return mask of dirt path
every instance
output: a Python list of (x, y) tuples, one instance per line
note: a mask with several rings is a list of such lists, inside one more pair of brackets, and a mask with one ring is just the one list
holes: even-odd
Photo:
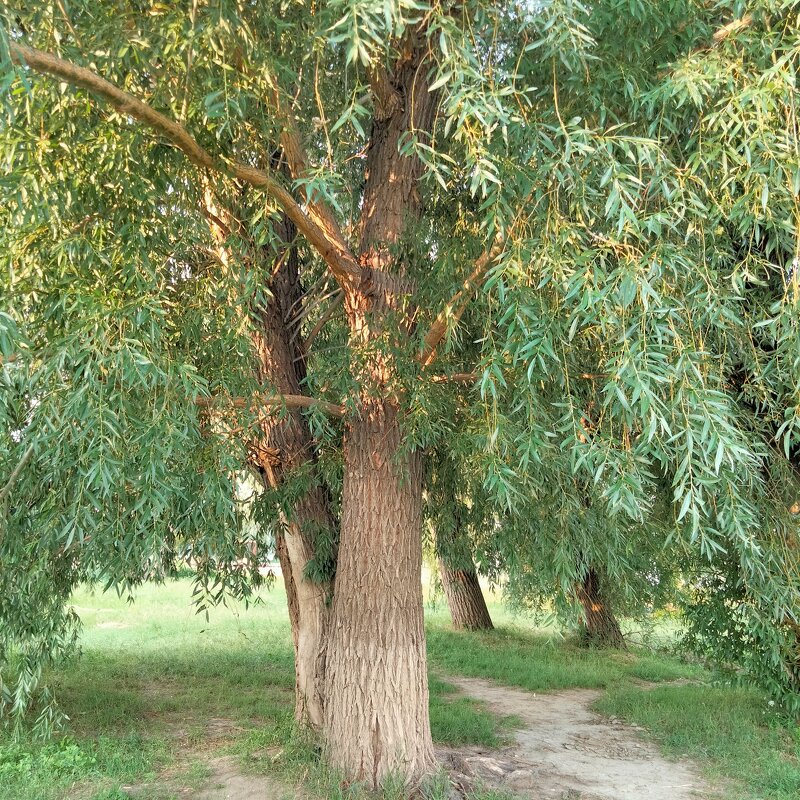
[(602, 693), (591, 690), (573, 690), (549, 694), (538, 694), (497, 685), (483, 680), (447, 676), (447, 680), (469, 695), (484, 702), (494, 713), (517, 716), (524, 726), (515, 732), (516, 745), (502, 751), (458, 750), (446, 751), (442, 754), (456, 772), (463, 771), (468, 780), (476, 778), (491, 785), (506, 787), (521, 797), (539, 800), (691, 800), (710, 796), (710, 789), (699, 777), (691, 765), (665, 760), (653, 744), (644, 739), (637, 728), (594, 714), (589, 707)]
[(269, 776), (244, 774), (235, 757), (220, 757), (212, 760), (207, 764), (213, 771), (201, 791), (194, 795), (195, 800), (285, 800), (289, 795), (288, 790)]

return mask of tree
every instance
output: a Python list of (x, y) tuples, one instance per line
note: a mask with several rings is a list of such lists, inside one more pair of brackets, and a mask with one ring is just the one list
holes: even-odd
[(495, 520), (491, 514), (491, 507), (482, 496), (481, 482), (465, 468), (465, 464), (458, 464), (455, 458), (457, 447), (432, 453), (429, 459), (426, 493), (425, 516), (433, 534), (435, 555), (443, 588), (454, 628), (458, 630), (491, 630), (493, 625), (479, 581), (474, 559), (474, 549), (477, 545), (483, 548), (491, 541)]
[(460, 562), (465, 565), (460, 568), (453, 566), (454, 562), (439, 557), (440, 576), (450, 612), (453, 626), (457, 630), (490, 630), (494, 628), (474, 565), (473, 563)]
[[(373, 66), (368, 77), (373, 93), (373, 129), (365, 165), (357, 248), (346, 242), (332, 211), (312, 183), (294, 120), (284, 113), (285, 100), (271, 75), (262, 86), (245, 87), (253, 77), (241, 61), (234, 67), (253, 103), (263, 87), (282, 129), (274, 134), (303, 198), (304, 207), (267, 169), (264, 156), (250, 143), (238, 151), (243, 159), (225, 167), (181, 125), (85, 67), (15, 42), (19, 36), (48, 35), (46, 22), (34, 16), (33, 21), (13, 18), (10, 54), (14, 62), (84, 88), (167, 139), (201, 169), (201, 175), (166, 176), (170, 196), (160, 202), (180, 205), (179, 191), (188, 189), (191, 200), (176, 216), (188, 214), (197, 197), (197, 184), (220, 172), (264, 191), (305, 237), (341, 287), (352, 364), (348, 373), (353, 399), (343, 441), (344, 468), (336, 586), (326, 658), (327, 694), (323, 725), (329, 757), (351, 777), (376, 783), (396, 768), (412, 779), (429, 771), (433, 761), (427, 712), (427, 688), (419, 579), (421, 519), (421, 465), (414, 447), (406, 448), (400, 430), (405, 392), (396, 367), (397, 323), (402, 337), (414, 330), (400, 303), (409, 290), (403, 261), (395, 257), (408, 223), (418, 216), (421, 198), (416, 185), (423, 169), (420, 159), (400, 149), (405, 137), (429, 135), (439, 96), (429, 89), (430, 68), (425, 26), (419, 18), (392, 20), (388, 68)], [(261, 377), (276, 383), (283, 403), (290, 403), (292, 384), (283, 322), (272, 320), (281, 300), (268, 301), (260, 320), (263, 330), (253, 338), (262, 360)], [(298, 657), (308, 629), (303, 623), (303, 579), (310, 554), (304, 549), (295, 559), (292, 544), (304, 544), (304, 530), (298, 529), (285, 537), (298, 613)], [(225, 46), (257, 50), (270, 43), (253, 35), (261, 21), (257, 13), (249, 20), (240, 15), (235, 34), (223, 18), (213, 35), (231, 34)], [(275, 437), (283, 437), (282, 460), (292, 467), (286, 444), (303, 445), (303, 426), (285, 424), (265, 430), (268, 449)], [(194, 60), (193, 41), (187, 46), (182, 112), (191, 115), (190, 76), (213, 64)], [(424, 341), (422, 367), (431, 362), (444, 331), (436, 323)], [(204, 202), (215, 228), (232, 229), (231, 217)], [(150, 32), (168, 41), (171, 22), (183, 20), (167, 15)], [(74, 45), (78, 44), (74, 20), (63, 20)], [(319, 508), (307, 515), (323, 525), (327, 515)], [(295, 506), (289, 525), (302, 525)], [(123, 24), (136, 24), (141, 20), (129, 16)], [(218, 41), (203, 42), (213, 50)], [(276, 297), (276, 285), (266, 284)]]
[[(236, 474), (257, 459), (269, 487), (262, 505), (289, 568), (298, 657), (300, 707), (321, 725), (327, 756), (350, 779), (376, 784), (393, 771), (414, 782), (432, 767), (420, 571), (425, 456), (450, 446), (481, 481), (480, 513), (507, 522), (491, 532), (492, 547), (520, 580), (536, 559), (570, 592), (583, 577), (580, 564), (600, 564), (612, 582), (631, 573), (630, 530), (656, 548), (665, 541), (663, 503), (670, 509), (669, 541), (689, 554), (688, 561), (738, 580), (773, 687), (789, 697), (797, 678), (784, 674), (799, 587), (789, 562), (797, 531), (785, 499), (799, 496), (774, 433), (746, 403), (753, 384), (768, 401), (787, 451), (796, 447), (796, 270), (779, 288), (780, 314), (741, 313), (760, 272), (784, 276), (797, 221), (791, 147), (777, 134), (793, 116), (791, 75), (798, 58), (789, 3), (764, 2), (746, 22), (733, 4), (600, 2), (588, 8), (567, 0), (536, 4), (390, 2), (271, 3), (147, 4), (133, 0), (120, 4), (4, 5), (2, 157), (8, 172), (4, 188), (2, 355), (2, 578), (14, 598), (0, 606), (2, 652), (22, 650), (24, 664), (3, 700), (25, 711), (45, 660), (68, 649), (74, 630), (63, 606), (71, 585), (86, 577), (129, 592), (190, 549), (198, 559), (200, 601), (249, 592), (257, 573), (243, 574), (232, 562), (251, 557), (232, 489)], [(281, 284), (285, 253), (302, 259), (300, 312)], [(745, 384), (732, 384), (740, 350), (767, 328), (776, 336), (744, 364)], [(777, 259), (755, 263), (745, 245), (767, 229)], [(590, 486), (595, 526), (576, 526), (586, 500), (575, 486)], [(720, 159), (695, 130), (733, 141)], [(755, 91), (763, 102), (752, 114), (743, 98)], [(34, 621), (29, 611), (37, 602), (51, 612)], [(324, 698), (315, 665), (324, 652)], [(781, 222), (770, 218), (771, 197), (781, 207)], [(731, 615), (714, 610), (720, 629)]]
[(582, 606), (581, 634), (586, 643), (625, 649), (625, 641), (611, 604), (607, 598), (603, 588), (600, 576), (594, 567), (589, 566), (582, 581), (578, 585), (576, 590), (578, 599)]
[[(324, 481), (316, 481), (305, 487), (290, 505), (283, 504), (275, 497), (275, 505), (281, 509), (274, 535), (287, 597), (295, 655), (296, 685), (296, 719), (319, 730), (324, 720), (325, 661), (332, 569), (321, 564), (321, 553), (336, 540), (336, 524)], [(212, 192), (208, 189), (204, 192), (205, 208), (212, 234), (218, 243), (216, 254), (219, 264), (230, 269), (235, 262), (243, 263), (248, 257), (265, 259), (269, 279), (262, 307), (251, 310), (250, 326), (258, 381), (276, 388), (282, 398), (299, 398), (305, 380), (304, 341), (296, 319), (303, 297), (295, 242), (296, 230), (284, 212), (272, 225), (278, 248), (269, 249), (247, 240), (247, 231), (237, 231), (242, 253), (237, 253), (228, 242), (238, 225), (238, 217), (227, 208), (217, 206)], [(256, 435), (249, 444), (250, 461), (261, 475), (266, 489), (277, 492), (293, 476), (315, 467), (314, 440), (307, 421), (296, 408), (287, 408), (283, 417), (267, 414), (260, 417), (261, 436)], [(315, 576), (311, 568), (316, 561), (318, 569)]]

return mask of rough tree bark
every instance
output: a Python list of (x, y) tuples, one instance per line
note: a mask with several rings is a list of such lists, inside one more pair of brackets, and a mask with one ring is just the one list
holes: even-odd
[(615, 616), (610, 602), (603, 593), (600, 576), (594, 568), (589, 567), (583, 580), (577, 587), (576, 591), (578, 599), (583, 606), (581, 636), (584, 641), (589, 644), (626, 649), (625, 641), (618, 622)]
[(373, 84), (375, 112), (366, 166), (361, 225), (360, 260), (364, 272), (359, 289), (347, 293), (345, 306), (351, 331), (354, 371), (361, 384), (357, 411), (346, 423), (344, 446), (345, 467), (337, 580), (328, 653), (325, 737), (328, 759), (349, 777), (376, 786), (393, 773), (412, 783), (433, 769), (435, 762), (430, 731), (421, 578), (422, 454), (405, 449), (401, 430), (403, 397), (395, 382), (396, 369), (390, 354), (375, 345), (378, 337), (392, 331), (398, 345), (408, 336), (407, 317), (397, 293), (402, 278), (384, 286), (370, 267), (402, 274), (402, 265), (394, 263), (390, 248), (400, 241), (406, 221), (418, 214), (420, 201), (417, 184), (423, 167), (415, 157), (399, 154), (400, 136), (412, 129), (420, 136), (431, 129), (436, 102), (435, 94), (428, 91), (423, 43), (410, 36), (402, 44), (403, 53), (392, 74), (375, 74)]
[[(275, 549), (280, 565), (287, 598), (287, 606), (294, 649), (295, 663), (297, 663), (299, 632), (299, 604), (285, 537), (282, 533), (277, 533), (275, 544)], [(300, 709), (299, 697), (296, 696), (296, 716)], [(269, 486), (267, 476), (262, 472), (262, 476), (267, 487)]]
[(465, 527), (464, 511), (452, 486), (449, 493), (453, 511), (452, 524), (443, 525), (438, 528), (436, 534), (436, 547), (439, 570), (453, 625), (456, 630), (492, 630), (493, 625), (478, 579), (467, 531)]
[[(314, 556), (314, 538), (318, 535), (333, 535), (335, 524), (324, 488), (314, 483), (294, 504), (290, 516), (282, 519), (284, 531), (276, 535), (276, 548), (286, 589), (295, 655), (296, 689), (295, 717), (317, 729), (323, 727), (326, 644), (332, 585), (316, 583), (305, 576), (306, 567)], [(273, 224), (276, 234), (285, 247), (268, 255), (278, 267), (272, 269), (268, 300), (253, 316), (252, 336), (260, 382), (269, 384), (280, 395), (299, 395), (305, 375), (301, 338), (287, 321), (291, 309), (297, 309), (301, 296), (297, 254), (292, 244), (297, 231), (285, 214)], [(251, 442), (251, 458), (260, 469), (266, 485), (275, 489), (294, 471), (314, 461), (313, 440), (307, 422), (298, 409), (293, 408), (280, 415), (268, 408), (260, 421), (261, 436)], [(220, 223), (232, 227), (235, 218), (226, 210), (216, 206), (211, 189), (206, 188), (205, 202), (215, 237), (222, 244), (226, 234)], [(229, 256), (223, 251), (221, 257), (224, 262)]]
[(413, 453), (400, 456), (402, 441), (397, 407), (379, 400), (362, 408), (362, 416), (348, 427), (345, 449), (345, 471), (341, 533), (328, 668), (328, 690), (326, 710), (326, 743), (332, 762), (349, 776), (376, 786), (392, 771), (412, 779), (428, 772), (434, 762), (429, 723), (426, 655), (422, 612), (421, 565), (421, 474), (419, 454)]
[(476, 571), (473, 565), (461, 569), (453, 567), (446, 558), (440, 556), (438, 560), (441, 579), (451, 616), (453, 627), (457, 630), (493, 630), (493, 624), (481, 589)]

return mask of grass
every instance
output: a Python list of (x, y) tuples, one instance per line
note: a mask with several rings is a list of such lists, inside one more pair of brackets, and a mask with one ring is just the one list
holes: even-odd
[[(30, 741), (16, 744), (0, 732), (0, 800), (60, 800), (74, 797), (83, 800), (118, 800), (121, 786), (149, 783), (165, 771), (175, 792), (164, 791), (163, 798), (177, 796), (180, 788), (203, 782), (196, 760), (208, 753), (239, 752), (252, 763), (251, 753), (268, 743), (284, 743), (291, 738), (294, 697), (293, 653), (283, 591), (279, 585), (261, 595), (261, 603), (246, 609), (238, 603), (210, 610), (208, 620), (190, 606), (191, 584), (187, 579), (160, 586), (144, 585), (132, 605), (114, 595), (85, 590), (75, 594), (73, 602), (84, 623), (80, 656), (49, 677), (62, 708), (69, 717), (69, 737), (44, 746)], [(448, 683), (431, 676), (431, 721), (434, 738), (440, 744), (498, 745), (509, 724), (491, 715), (478, 702), (458, 696)], [(317, 758), (310, 747), (303, 752), (309, 764)]]
[(435, 675), (429, 675), (430, 703), (430, 720), (433, 739), (438, 744), (454, 746), (471, 744), (489, 747), (497, 747), (503, 744), (507, 738), (503, 733), (515, 727), (516, 721), (513, 717), (497, 717), (487, 712), (479, 702), (458, 694), (455, 687)]
[(697, 679), (704, 674), (702, 668), (682, 663), (678, 659), (641, 652), (618, 652), (583, 648), (567, 639), (559, 639), (556, 633), (518, 628), (502, 628), (489, 632), (456, 632), (448, 628), (443, 620), (436, 619), (428, 623), (428, 655), (431, 663), (448, 672), (474, 677), (490, 678), (504, 684), (517, 686), (533, 691), (551, 691), (576, 687), (591, 688), (605, 688), (623, 680), (666, 681), (681, 679)]
[(800, 727), (793, 725), (775, 711), (761, 694), (753, 689), (708, 685), (685, 685), (670, 687), (658, 687), (648, 690), (626, 686), (615, 686), (598, 701), (596, 708), (600, 713), (618, 716), (632, 721), (655, 733), (665, 752), (673, 757), (690, 756), (704, 762), (708, 778), (723, 786), (725, 800), (795, 800), (800, 797)]
[[(278, 586), (262, 595), (263, 602), (246, 610), (237, 604), (211, 610), (208, 620), (190, 607), (190, 581), (181, 579), (163, 586), (143, 586), (133, 606), (112, 595), (81, 591), (73, 601), (83, 621), (82, 655), (49, 676), (69, 720), (69, 736), (44, 745), (32, 742), (14, 743), (0, 732), (0, 800), (123, 800), (122, 786), (150, 784), (146, 797), (157, 800), (179, 797), (181, 788), (200, 786), (208, 774), (208, 759), (227, 752), (241, 757), (244, 771), (278, 773), (291, 783), (302, 773), (307, 797), (355, 800), (361, 796), (355, 788), (343, 789), (340, 780), (320, 763), (316, 743), (297, 732), (292, 722), (293, 694), (292, 648), (283, 592)], [(644, 726), (659, 740), (668, 755), (698, 759), (711, 779), (724, 787), (725, 800), (796, 800), (800, 793), (800, 733), (779, 716), (757, 691), (716, 685), (710, 672), (663, 652), (587, 650), (511, 614), (494, 601), (489, 605), (499, 629), (489, 633), (454, 633), (443, 608), (430, 609), (427, 618), (432, 732), (438, 744), (496, 746), (507, 736), (515, 720), (498, 718), (477, 702), (461, 696), (440, 676), (449, 674), (481, 677), (539, 692), (578, 687), (605, 689), (597, 710)], [(427, 788), (430, 800), (447, 798), (446, 786), (441, 775)], [(383, 800), (402, 798), (401, 788), (388, 786)], [(495, 800), (500, 795), (484, 794), (474, 800)]]

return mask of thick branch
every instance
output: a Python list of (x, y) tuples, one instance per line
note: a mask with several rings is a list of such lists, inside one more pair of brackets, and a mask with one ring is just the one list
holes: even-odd
[(163, 136), (184, 153), (191, 162), (206, 169), (228, 175), (264, 191), (274, 199), (327, 264), (339, 283), (344, 287), (360, 278), (361, 268), (341, 240), (307, 215), (289, 192), (271, 176), (262, 170), (236, 162), (227, 163), (215, 157), (196, 142), (185, 128), (90, 70), (45, 52), (10, 42), (9, 46), (12, 60), (35, 71), (53, 76), (66, 83), (84, 88), (102, 98), (118, 111), (137, 120)]
[(481, 286), (491, 266), (503, 250), (503, 241), (499, 236), (491, 248), (483, 252), (476, 262), (474, 269), (457, 292), (450, 299), (439, 313), (424, 338), (423, 350), (419, 358), (422, 365), (427, 367), (437, 358), (437, 349), (447, 334), (448, 324), (458, 322), (469, 304), (475, 291)]
[(201, 407), (213, 407), (224, 404), (238, 408), (246, 408), (258, 403), (268, 408), (318, 408), (329, 415), (341, 418), (345, 413), (344, 407), (327, 401), (302, 395), (277, 395), (250, 399), (238, 397), (227, 397), (223, 398), (211, 397), (201, 397), (196, 399), (196, 404)]
[(741, 18), (734, 20), (716, 31), (713, 35), (714, 42), (718, 44), (727, 38), (750, 26), (753, 22), (753, 18), (751, 14), (746, 14)]
[[(292, 179), (301, 181), (309, 176), (308, 161), (302, 143), (302, 139), (293, 114), (284, 106), (277, 84), (273, 90), (272, 104), (281, 123), (280, 145)], [(325, 232), (328, 237), (344, 250), (348, 249), (345, 239), (332, 211), (324, 200), (313, 196), (308, 192), (305, 186), (301, 184), (301, 189), (309, 217)]]

